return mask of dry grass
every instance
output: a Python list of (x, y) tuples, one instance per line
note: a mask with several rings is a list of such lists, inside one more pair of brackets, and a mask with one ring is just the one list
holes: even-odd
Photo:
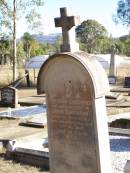
[[(13, 76), (13, 72), (12, 67), (8, 66), (1, 66), (0, 64), (0, 87), (2, 87), (9, 84), (10, 83), (11, 83), (13, 77), (11, 76)], [(36, 85), (36, 77), (34, 80), (34, 70), (32, 69), (30, 70), (29, 71), (30, 80), (32, 85), (33, 87), (35, 82)], [(25, 69), (23, 68), (18, 68), (18, 78), (23, 77), (25, 74)], [(22, 85), (25, 86), (26, 86), (26, 82), (25, 78), (22, 82)], [(35, 70), (35, 76), (39, 75), (38, 74), (38, 71), (40, 70)]]
[(107, 109), (107, 115), (109, 116), (110, 115), (114, 115), (126, 112), (130, 112), (130, 107), (123, 108), (115, 107), (110, 107), (108, 108)]
[(0, 85), (1, 87), (10, 83), (12, 78), (12, 71), (11, 67), (5, 66), (0, 66)]
[(4, 153), (1, 153), (0, 156), (0, 173), (50, 173), (46, 171), (45, 171), (40, 168), (26, 165), (14, 162), (10, 160), (6, 160), (4, 157)]
[(117, 70), (117, 84), (119, 85), (123, 85), (124, 84), (124, 80), (126, 76), (130, 76), (130, 65), (126, 65), (122, 67), (119, 67)]
[[(12, 76), (13, 72), (12, 67), (8, 66), (3, 65), (5, 66), (0, 65), (0, 87), (4, 86), (8, 84), (12, 81)], [(117, 72), (117, 84), (119, 85), (123, 85), (125, 76), (130, 76), (130, 69), (129, 65), (123, 65), (125, 66), (118, 67)], [(34, 70), (32, 69), (30, 69), (29, 72), (30, 80), (32, 84), (33, 87), (34, 83), (36, 84), (36, 77), (34, 80)], [(18, 68), (18, 77), (20, 77), (24, 76), (25, 72), (25, 69), (23, 68)], [(36, 76), (38, 75), (38, 71), (40, 70), (35, 70), (35, 77)], [(23, 80), (22, 84), (25, 85), (26, 85), (26, 80)], [(109, 74), (109, 72), (107, 69), (106, 73)]]

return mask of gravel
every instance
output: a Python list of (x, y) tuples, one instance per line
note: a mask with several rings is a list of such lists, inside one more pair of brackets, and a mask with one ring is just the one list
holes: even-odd
[(110, 138), (110, 144), (112, 164), (112, 168), (113, 172), (111, 173), (124, 173), (124, 168), (127, 161), (128, 160), (130, 160), (130, 137), (120, 136), (119, 135), (117, 136), (111, 135)]

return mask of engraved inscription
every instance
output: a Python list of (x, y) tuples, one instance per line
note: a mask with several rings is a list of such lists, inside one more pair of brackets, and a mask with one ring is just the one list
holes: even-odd
[(55, 140), (56, 138), (59, 140), (63, 139), (68, 142), (68, 144), (74, 145), (78, 144), (77, 145), (83, 141), (85, 141), (88, 143), (90, 136), (91, 130), (93, 126), (91, 113), (92, 103), (90, 100), (77, 99), (73, 100), (68, 100), (55, 99), (51, 99), (49, 102), (49, 108), (51, 116), (51, 123), (52, 123), (55, 130), (53, 133)]
[(5, 102), (6, 103), (10, 103), (14, 102), (15, 96), (15, 94), (14, 90), (10, 89), (4, 89), (3, 91), (2, 89), (1, 96), (1, 100)]
[[(72, 96), (71, 98), (67, 99), (56, 98), (49, 100), (48, 99), (49, 118), (50, 124), (53, 130), (51, 132), (51, 139), (53, 142), (53, 149), (55, 150), (51, 150), (51, 151), (56, 158), (54, 165), (58, 166), (61, 161), (62, 165), (66, 165), (66, 170), (68, 166), (70, 171), (67, 172), (71, 173), (71, 169), (69, 168), (73, 167), (73, 172), (75, 171), (74, 167), (78, 161), (78, 165), (82, 165), (82, 171), (78, 170), (79, 173), (80, 171), (84, 173), (87, 171), (90, 173), (97, 173), (97, 167), (92, 163), (96, 163), (96, 147), (95, 142), (93, 114), (94, 114), (93, 109), (93, 102), (90, 100), (82, 98), (75, 98), (74, 100)], [(59, 168), (58, 173), (62, 171)]]

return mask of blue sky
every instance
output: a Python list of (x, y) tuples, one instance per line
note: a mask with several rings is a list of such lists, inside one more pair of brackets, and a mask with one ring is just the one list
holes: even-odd
[[(96, 20), (104, 26), (108, 31), (110, 35), (111, 33), (113, 37), (117, 37), (128, 33), (128, 31), (125, 26), (120, 25), (116, 25), (112, 20), (112, 15), (114, 14), (117, 7), (117, 4), (118, 0), (46, 0), (45, 3), (44, 8), (43, 6), (41, 10), (43, 25), (43, 32), (46, 34), (58, 32), (61, 32), (61, 29), (57, 28), (55, 28), (54, 23), (54, 18), (60, 16), (60, 13), (59, 8), (62, 7), (68, 7), (72, 9), (73, 15), (79, 15), (81, 19), (81, 22), (88, 19), (94, 19)], [(18, 32), (18, 38), (22, 33), (22, 32)], [(26, 28), (23, 28), (23, 32), (27, 31), (26, 30)]]

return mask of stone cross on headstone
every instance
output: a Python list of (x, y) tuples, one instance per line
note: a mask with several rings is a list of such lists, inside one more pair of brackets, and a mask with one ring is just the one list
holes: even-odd
[(63, 44), (62, 46), (61, 44), (61, 52), (74, 52), (79, 51), (79, 46), (77, 42), (76, 44), (75, 35), (75, 26), (79, 24), (80, 18), (79, 20), (79, 16), (70, 16), (70, 14), (68, 12), (67, 8), (60, 8), (60, 12), (61, 16), (60, 18), (55, 18), (55, 26), (58, 27), (62, 27)]

